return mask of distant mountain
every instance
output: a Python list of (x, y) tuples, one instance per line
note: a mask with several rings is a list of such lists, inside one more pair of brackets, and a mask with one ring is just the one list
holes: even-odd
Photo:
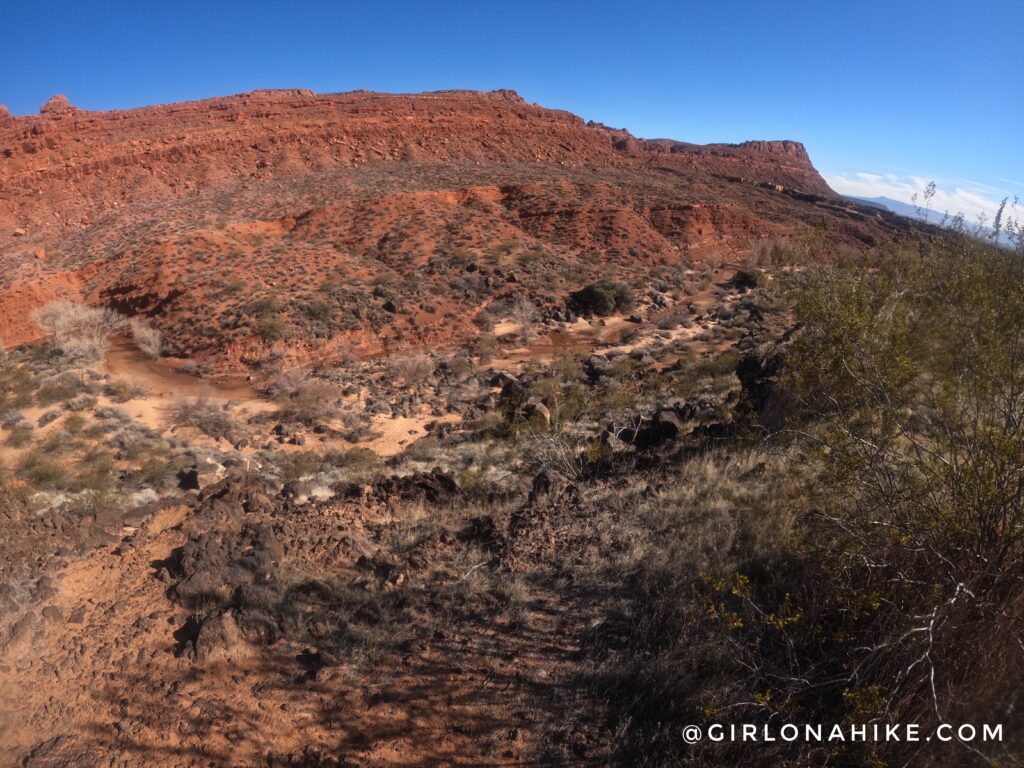
[[(846, 196), (850, 200), (884, 209), (901, 216), (920, 221), (927, 221), (933, 224), (941, 224), (948, 214), (944, 212), (939, 212), (933, 209), (919, 208), (911, 204), (883, 196), (869, 198)], [(1011, 241), (1005, 232), (1001, 232), (999, 238), (1000, 245), (1011, 245)], [(988, 237), (991, 238), (991, 229), (987, 229)], [(969, 227), (974, 223), (968, 222)]]
[(868, 198), (850, 196), (848, 199), (882, 208), (903, 216), (917, 220), (927, 220), (933, 223), (941, 222), (945, 214), (931, 209), (919, 209), (914, 205), (883, 196)]

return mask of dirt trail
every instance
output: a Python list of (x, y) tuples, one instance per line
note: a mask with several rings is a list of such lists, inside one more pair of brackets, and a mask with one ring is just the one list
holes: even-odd
[(458, 422), (461, 417), (457, 414), (448, 414), (438, 418), (427, 411), (411, 417), (400, 417), (376, 416), (372, 422), (372, 430), (380, 436), (358, 444), (383, 457), (390, 457), (399, 454), (413, 442), (427, 435), (426, 425), (431, 422), (452, 424)]
[[(234, 402), (239, 413), (247, 415), (274, 410), (276, 404), (261, 397), (244, 377), (240, 375), (201, 379), (180, 370), (183, 361), (164, 358), (155, 360), (145, 356), (126, 340), (120, 339), (112, 346), (105, 360), (105, 371), (111, 375), (129, 382), (146, 392), (146, 397), (132, 400), (125, 406), (133, 416), (148, 426), (156, 428), (166, 425), (170, 410), (178, 398), (204, 398), (217, 402)], [(425, 425), (432, 421), (453, 422), (459, 419), (454, 413), (439, 418), (426, 412), (412, 417), (391, 417), (379, 415), (374, 418), (372, 428), (380, 436), (361, 444), (384, 458), (400, 453), (410, 443), (427, 434)]]
[(127, 341), (120, 339), (112, 346), (106, 357), (105, 364), (107, 372), (116, 377), (124, 379), (146, 390), (154, 397), (203, 396), (218, 400), (233, 400), (245, 403), (258, 400), (258, 395), (249, 383), (240, 375), (202, 379), (179, 370), (185, 361), (166, 358), (152, 359), (145, 356)]
[[(188, 614), (172, 603), (157, 575), (162, 564), (184, 541), (189, 512), (181, 507), (164, 511), (148, 521), (129, 544), (95, 551), (60, 573), (56, 592), (34, 630), (0, 654), (0, 766), (145, 766), (153, 768), (196, 766), (335, 765), (316, 762), (311, 755), (344, 756), (346, 765), (380, 768), (535, 764), (551, 724), (558, 720), (562, 685), (576, 653), (575, 637), (588, 618), (556, 589), (553, 565), (523, 573), (534, 584), (528, 609), (516, 623), (499, 614), (441, 621), (430, 640), (379, 660), (368, 671), (358, 659), (347, 660), (339, 667), (318, 671), (308, 667), (306, 646), (289, 640), (203, 664), (180, 655)], [(316, 511), (313, 527), (327, 531), (358, 512), (356, 507)]]

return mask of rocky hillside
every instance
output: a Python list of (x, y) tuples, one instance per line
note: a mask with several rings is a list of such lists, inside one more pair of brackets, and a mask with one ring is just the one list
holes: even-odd
[(323, 95), (299, 90), (255, 92), (210, 100), (111, 112), (82, 111), (55, 96), (35, 116), (13, 117), (0, 110), (0, 331), (8, 347), (38, 337), (27, 313), (54, 297), (78, 299), (152, 317), (179, 355), (250, 364), (270, 354), (319, 355), (344, 347), (365, 354), (473, 337), (480, 331), (471, 322), (490, 305), (527, 292), (538, 307), (553, 306), (586, 278), (610, 269), (626, 280), (642, 282), (652, 269), (749, 252), (753, 243), (823, 230), (838, 241), (871, 244), (887, 226), (881, 213), (868, 213), (833, 195), (799, 143), (789, 141), (700, 146), (663, 140), (645, 141), (567, 113), (531, 105), (511, 91), (392, 95), (363, 92)]

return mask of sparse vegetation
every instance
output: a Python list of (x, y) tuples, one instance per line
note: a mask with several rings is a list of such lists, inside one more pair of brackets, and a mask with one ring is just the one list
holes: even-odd
[(173, 422), (176, 426), (193, 428), (217, 440), (232, 440), (237, 434), (238, 427), (231, 415), (225, 408), (210, 401), (208, 397), (200, 396), (193, 398), (179, 398), (176, 402), (173, 409)]
[(41, 330), (52, 337), (55, 344), (67, 356), (78, 363), (87, 364), (99, 361), (107, 351), (111, 336), (123, 326), (125, 319), (111, 309), (90, 307), (84, 304), (66, 301), (52, 301), (32, 312), (31, 320)]
[(336, 387), (325, 381), (311, 380), (297, 384), (294, 388), (278, 401), (279, 413), (282, 419), (300, 422), (307, 425), (312, 425), (331, 416), (336, 410), (339, 397), (339, 393)]
[[(4, 331), (29, 344), (0, 355), (0, 747), (19, 764), (244, 764), (310, 766), (400, 764), (879, 767), (1019, 764), (1024, 620), (1024, 418), (1024, 257), (994, 248), (989, 233), (900, 223), (833, 195), (793, 147), (653, 145), (495, 93), (484, 98), (485, 113), (464, 121), (470, 93), (408, 97), (257, 92), (219, 102), (193, 125), (195, 104), (176, 109), (174, 134), (162, 133), (159, 108), (147, 110), (142, 141), (132, 112), (1, 118), (22, 183), (9, 184), (20, 234), (7, 232), (0, 292), (41, 274), (40, 296), (79, 294), (126, 310), (131, 320), (97, 306), (53, 301), (31, 315), (46, 342), (14, 311)], [(926, 744), (686, 743), (684, 725), (937, 722), (1004, 722), (1004, 743), (942, 751)], [(122, 333), (150, 360), (107, 348)], [(104, 148), (101, 129), (114, 118), (118, 140)], [(106, 178), (129, 179), (131, 190), (102, 189)]]
[[(768, 410), (782, 397), (789, 405), (782, 430), (768, 436), (773, 455), (745, 460), (748, 470), (714, 471), (707, 486), (683, 479), (677, 486), (698, 497), (680, 507), (697, 516), (669, 537), (660, 518), (633, 585), (634, 623), (595, 685), (617, 709), (623, 729), (616, 749), (624, 763), (675, 764), (684, 756), (698, 766), (740, 761), (749, 765), (805, 764), (813, 747), (801, 743), (756, 749), (740, 744), (688, 746), (681, 738), (681, 726), (736, 717), (757, 724), (779, 717), (807, 722), (916, 722), (928, 725), (1005, 718), (1001, 703), (1020, 685), (1012, 658), (1019, 653), (1021, 628), (1012, 611), (1024, 588), (1024, 552), (1018, 545), (1020, 441), (1019, 396), (1024, 375), (1013, 341), (1024, 328), (1024, 273), (1018, 256), (1000, 253), (954, 231), (865, 268), (820, 266), (802, 271), (793, 280), (801, 332), (785, 353), (785, 370), (766, 391), (757, 383), (759, 408)], [(838, 748), (849, 765), (873, 765), (914, 755), (923, 763), (946, 764), (941, 753), (911, 745), (873, 744)], [(702, 517), (729, 540), (704, 539), (694, 527)], [(686, 473), (713, 465), (690, 462)], [(758, 535), (742, 532), (756, 521)]]
[(427, 355), (399, 355), (391, 358), (388, 363), (390, 371), (400, 385), (408, 387), (415, 387), (421, 384), (434, 370), (433, 361)]
[(534, 324), (537, 320), (538, 314), (535, 305), (524, 297), (520, 297), (513, 304), (511, 308), (511, 316), (513, 321), (516, 325), (520, 334), (525, 341), (530, 341), (534, 334)]
[(162, 336), (159, 331), (140, 318), (132, 318), (129, 322), (129, 328), (133, 341), (141, 352), (152, 359), (160, 357), (162, 350)]

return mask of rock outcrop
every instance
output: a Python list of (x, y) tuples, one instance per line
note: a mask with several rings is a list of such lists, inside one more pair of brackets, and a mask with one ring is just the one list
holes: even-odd
[[(832, 194), (799, 143), (786, 141), (704, 146), (641, 138), (529, 103), (513, 92), (448, 91), (411, 95), (369, 93), (316, 94), (307, 90), (279, 90), (113, 112), (77, 110), (62, 95), (51, 98), (36, 116), (0, 117), (0, 313), (6, 345), (30, 342), (40, 336), (29, 320), (30, 309), (51, 298), (72, 298), (149, 316), (180, 355), (238, 362), (256, 360), (278, 348), (299, 356), (337, 342), (373, 355), (395, 346), (450, 344), (479, 333), (471, 319), (489, 301), (523, 289), (543, 297), (566, 270), (583, 278), (610, 264), (623, 275), (639, 275), (653, 267), (749, 251), (752, 241), (785, 237), (823, 223), (836, 239), (872, 243), (880, 230), (879, 217), (856, 212)], [(377, 296), (357, 286), (386, 273), (431, 291)], [(276, 316), (268, 315), (266, 292), (276, 295)]]

